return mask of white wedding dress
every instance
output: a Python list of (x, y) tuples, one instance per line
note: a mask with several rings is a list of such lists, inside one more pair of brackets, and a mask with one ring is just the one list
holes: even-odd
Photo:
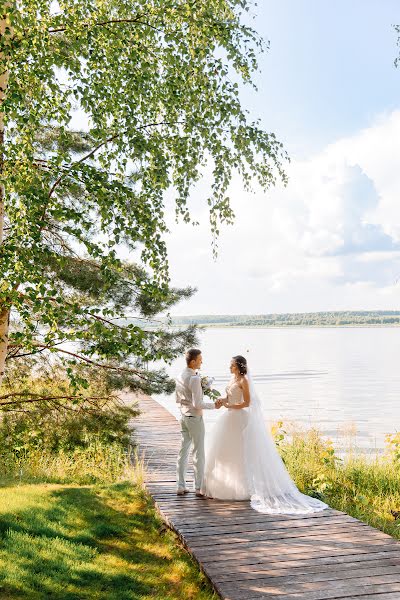
[[(248, 423), (248, 411), (244, 409), (221, 409), (224, 412), (218, 419), (211, 432), (206, 438), (206, 454), (205, 471), (203, 483), (203, 493), (214, 498), (230, 500), (245, 500), (250, 499), (246, 473), (245, 458), (243, 444), (244, 432)], [(242, 400), (242, 389), (232, 381), (226, 389), (227, 400), (231, 404), (240, 404)]]
[[(276, 448), (273, 438), (265, 424), (260, 402), (250, 376), (248, 376), (250, 391), (250, 404), (248, 408), (236, 409), (227, 409), (218, 419), (212, 431), (206, 439), (206, 461), (202, 492), (210, 497), (223, 500), (250, 500), (252, 508), (260, 512), (274, 514), (300, 514), (311, 513), (329, 508), (326, 504), (317, 499), (305, 495), (300, 492), (291, 478)], [(238, 383), (233, 378), (226, 389), (227, 400), (230, 405), (243, 403), (243, 393)]]

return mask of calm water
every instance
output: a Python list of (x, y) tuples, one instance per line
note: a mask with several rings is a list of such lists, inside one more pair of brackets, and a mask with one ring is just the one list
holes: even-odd
[[(222, 392), (230, 377), (229, 364), (232, 355), (239, 354), (246, 356), (263, 403), (266, 420), (294, 422), (305, 427), (318, 426), (324, 434), (334, 439), (337, 446), (345, 446), (352, 435), (357, 447), (366, 451), (384, 447), (385, 434), (400, 430), (400, 328), (303, 328), (299, 329), (211, 328), (201, 334), (201, 346), (203, 353), (203, 373), (216, 377), (215, 387)], [(174, 414), (179, 415), (173, 395), (156, 398)], [(172, 376), (177, 374), (184, 368), (184, 359), (179, 359), (168, 369)], [(206, 411), (207, 428), (218, 417), (219, 411)]]

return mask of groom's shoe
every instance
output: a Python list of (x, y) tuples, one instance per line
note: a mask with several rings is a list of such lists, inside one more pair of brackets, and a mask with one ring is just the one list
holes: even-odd
[(207, 496), (200, 491), (202, 490), (195, 490), (195, 494), (197, 497), (204, 498)]
[(189, 493), (189, 490), (188, 490), (184, 488), (178, 488), (177, 493), (178, 496), (184, 496), (184, 495)]

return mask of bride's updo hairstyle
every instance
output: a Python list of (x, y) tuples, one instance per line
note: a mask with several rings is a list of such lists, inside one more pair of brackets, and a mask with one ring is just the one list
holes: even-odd
[(247, 362), (246, 358), (240, 355), (233, 357), (233, 359), (239, 371), (240, 375), (242, 375), (242, 376), (247, 374)]

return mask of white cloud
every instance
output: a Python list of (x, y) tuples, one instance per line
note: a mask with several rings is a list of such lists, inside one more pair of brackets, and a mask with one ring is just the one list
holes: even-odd
[(220, 254), (216, 263), (212, 259), (205, 203), (207, 180), (195, 189), (192, 200), (197, 217), (203, 223), (197, 228), (185, 225), (172, 225), (168, 242), (173, 280), (177, 285), (197, 284), (199, 291), (195, 297), (179, 307), (179, 313), (238, 313), (359, 308), (396, 308), (400, 299), (400, 289), (397, 283), (400, 271), (400, 171), (397, 164), (400, 153), (400, 110), (378, 119), (372, 126), (350, 137), (336, 141), (319, 154), (306, 161), (293, 161), (289, 171), (290, 183), (286, 189), (275, 189), (266, 194), (259, 191), (254, 195), (245, 193), (237, 179), (231, 185), (231, 196), (236, 218), (234, 226), (223, 228), (220, 241)]
[(399, 185), (400, 179), (399, 167), (400, 145), (400, 109), (386, 115), (382, 115), (373, 126), (362, 131), (357, 135), (340, 141), (329, 147), (328, 152), (334, 156), (343, 155), (350, 164), (356, 165), (373, 181), (380, 198), (379, 203), (370, 216), (371, 222), (375, 222), (381, 225), (386, 233), (393, 237), (396, 241), (400, 241), (400, 189)]

